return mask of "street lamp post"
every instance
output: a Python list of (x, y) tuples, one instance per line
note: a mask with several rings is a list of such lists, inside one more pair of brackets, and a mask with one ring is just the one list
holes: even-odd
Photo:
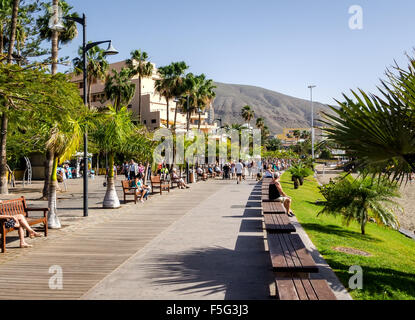
[(310, 93), (311, 109), (311, 130), (312, 148), (312, 156), (313, 160), (315, 158), (314, 151), (314, 115), (313, 104), (312, 89), (316, 87), (316, 85), (311, 85), (307, 87), (310, 89)]
[[(86, 17), (83, 13), (82, 18), (76, 17), (65, 16), (64, 19), (75, 21), (77, 23), (82, 25), (83, 29), (82, 55), (83, 63), (83, 99), (84, 105), (87, 105), (87, 58), (86, 54), (88, 50), (100, 44), (109, 43), (107, 50), (103, 52), (106, 55), (113, 55), (118, 54), (118, 51), (113, 48), (111, 40), (99, 41), (86, 44)], [(87, 128), (84, 134), (84, 162), (83, 185), (83, 215), (84, 217), (88, 216), (88, 141)], [(62, 23), (62, 21), (59, 21), (50, 29), (58, 31), (63, 31), (65, 27)]]

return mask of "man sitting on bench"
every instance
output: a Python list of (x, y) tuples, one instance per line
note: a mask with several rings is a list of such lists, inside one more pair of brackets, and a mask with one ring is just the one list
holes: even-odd
[(294, 215), (291, 209), (291, 199), (283, 190), (281, 185), (279, 181), (280, 174), (277, 172), (273, 174), (273, 179), (271, 182), (269, 186), (269, 200), (273, 201), (271, 200), (282, 202), (285, 208), (288, 215), (290, 216), (294, 216)]

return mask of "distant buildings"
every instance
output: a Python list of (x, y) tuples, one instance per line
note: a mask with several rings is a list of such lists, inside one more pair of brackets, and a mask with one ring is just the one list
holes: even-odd
[[(152, 77), (148, 78), (142, 78), (141, 85), (141, 107), (142, 123), (150, 130), (154, 130), (160, 128), (167, 127), (167, 104), (165, 98), (157, 94), (154, 89), (155, 80), (160, 79), (154, 64), (153, 63), (154, 68)], [(104, 89), (105, 85), (103, 81), (94, 79), (92, 83), (91, 92), (91, 106), (98, 108), (104, 106), (111, 102), (106, 99)], [(200, 129), (206, 132), (210, 132), (217, 129), (217, 125), (211, 120), (214, 116), (213, 106), (201, 114), (201, 124)], [(136, 92), (132, 100), (127, 108), (132, 112), (134, 118), (138, 121), (139, 110), (138, 81), (138, 76), (134, 76), (132, 82), (136, 84)], [(176, 123), (176, 131), (186, 131), (186, 114), (181, 112), (178, 108)], [(176, 107), (176, 103), (173, 99), (169, 101), (169, 127), (173, 126)], [(193, 112), (190, 116), (190, 129), (197, 128), (199, 119), (199, 113)], [(77, 83), (81, 97), (83, 94), (83, 80), (81, 75), (72, 76), (72, 82)], [(114, 69), (119, 72), (126, 65), (126, 61), (122, 61), (116, 63), (110, 64), (108, 69), (110, 73)], [(208, 114), (212, 114), (211, 118)]]

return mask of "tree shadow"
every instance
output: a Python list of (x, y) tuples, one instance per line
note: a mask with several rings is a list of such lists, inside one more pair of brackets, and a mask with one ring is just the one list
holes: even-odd
[(306, 231), (310, 230), (333, 235), (333, 234), (344, 238), (349, 238), (367, 241), (372, 242), (382, 242), (384, 241), (379, 239), (371, 236), (367, 234), (363, 235), (359, 232), (354, 231), (345, 229), (342, 227), (335, 225), (326, 225), (314, 223), (300, 223)]
[(220, 246), (195, 249), (176, 254), (162, 254), (156, 256), (148, 269), (155, 284), (164, 286), (175, 285), (181, 286), (173, 291), (181, 295), (203, 294), (207, 297), (211, 295), (224, 293), (226, 300), (246, 300), (269, 299), (269, 284), (273, 281), (269, 254), (265, 250), (263, 237), (257, 236), (238, 236), (234, 251)]

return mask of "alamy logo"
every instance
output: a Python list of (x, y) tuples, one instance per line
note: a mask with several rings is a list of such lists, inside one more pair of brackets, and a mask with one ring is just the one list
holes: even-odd
[(49, 273), (54, 275), (50, 277), (49, 282), (49, 288), (52, 290), (63, 290), (63, 271), (61, 266), (57, 265), (54, 265), (49, 268)]
[(359, 5), (353, 5), (349, 7), (349, 11), (347, 12), (352, 15), (349, 19), (349, 28), (352, 30), (359, 30), (363, 29), (363, 8)]
[(261, 129), (248, 129), (239, 131), (235, 129), (220, 129), (216, 132), (211, 134), (207, 134), (199, 130), (192, 130), (188, 132), (176, 132), (175, 138), (170, 130), (162, 128), (155, 131), (153, 140), (159, 142), (153, 153), (153, 158), (156, 163), (160, 163), (180, 165), (186, 163), (191, 165), (198, 164), (213, 164), (217, 162), (222, 164), (231, 160), (236, 161), (240, 159), (244, 161), (251, 160), (260, 160), (261, 156)]
[(349, 288), (353, 290), (356, 289), (362, 289), (363, 287), (363, 271), (361, 267), (357, 265), (354, 265), (349, 268), (349, 273), (354, 274), (354, 275), (350, 277), (349, 282)]

